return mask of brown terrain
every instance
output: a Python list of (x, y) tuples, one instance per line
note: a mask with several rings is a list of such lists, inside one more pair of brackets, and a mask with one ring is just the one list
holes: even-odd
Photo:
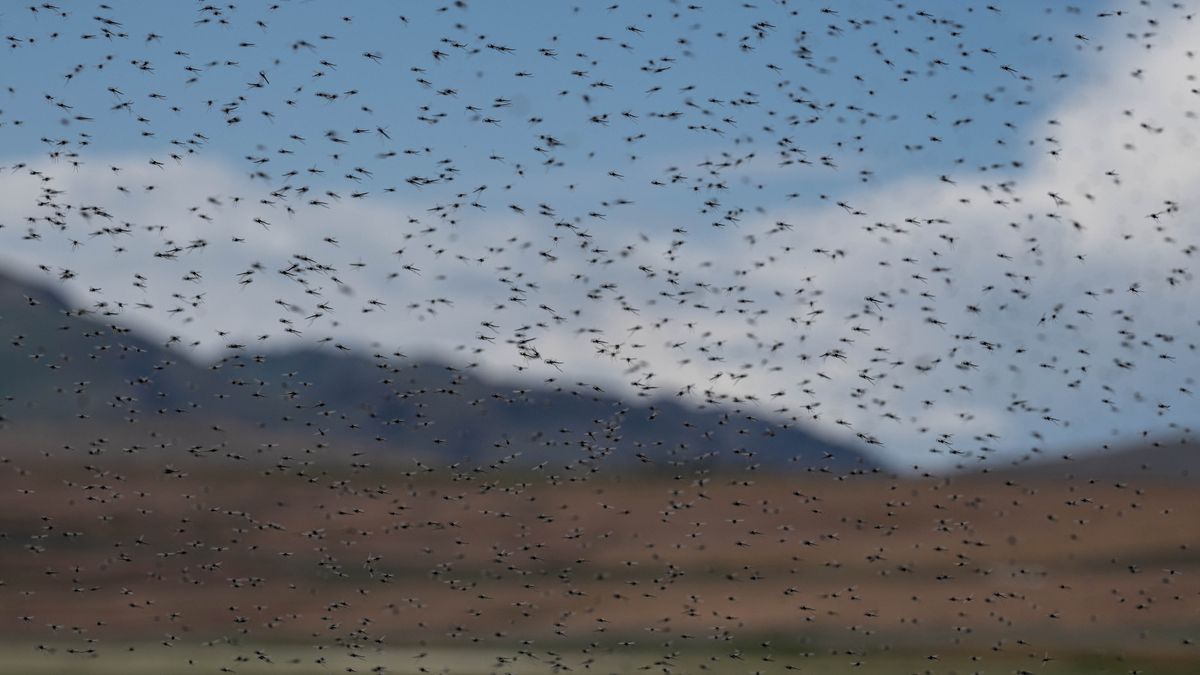
[(385, 636), (389, 644), (469, 645), (530, 640), (542, 645), (638, 641), (681, 645), (743, 640), (881, 648), (1155, 651), (1196, 657), (1191, 641), (1200, 622), (1200, 526), (1194, 482), (1165, 480), (1064, 479), (1062, 466), (945, 478), (904, 478), (746, 473), (685, 476), (465, 472), (460, 474), (363, 467), (269, 469), (245, 462), (242, 472), (197, 461), (151, 470), (130, 462), (87, 469), (88, 460), (22, 458), (0, 464), (0, 629), (10, 642), (88, 645), (97, 640), (198, 641), (232, 637), (255, 642), (310, 642), (315, 635), (351, 644)]

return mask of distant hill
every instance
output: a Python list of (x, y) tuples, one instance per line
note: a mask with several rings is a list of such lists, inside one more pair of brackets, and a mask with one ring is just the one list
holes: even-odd
[(311, 347), (294, 351), (257, 352), (252, 344), (213, 364), (197, 364), (179, 350), (159, 345), (121, 326), (119, 313), (72, 311), (55, 290), (0, 274), (0, 421), (5, 452), (12, 453), (15, 439), (35, 439), (42, 446), (87, 442), (140, 443), (171, 436), (174, 443), (201, 446), (215, 438), (235, 437), (227, 447), (303, 441), (356, 448), (369, 453), (432, 458), (442, 462), (513, 462), (522, 466), (543, 462), (654, 464), (681, 462), (730, 465), (755, 463), (827, 471), (871, 470), (877, 466), (855, 449), (813, 436), (800, 428), (764, 422), (743, 411), (711, 404), (700, 410), (669, 400), (627, 402), (588, 386), (489, 381), (471, 369), (432, 359), (409, 359), (385, 355), (359, 356)]
[(1169, 440), (1151, 440), (1103, 447), (1099, 449), (1085, 448), (1078, 452), (1049, 454), (1045, 457), (1004, 464), (995, 464), (987, 469), (987, 473), (1022, 480), (1068, 481), (1078, 483), (1089, 481), (1100, 481), (1108, 483), (1128, 481), (1135, 486), (1139, 480), (1151, 482), (1200, 482), (1200, 445), (1183, 438)]

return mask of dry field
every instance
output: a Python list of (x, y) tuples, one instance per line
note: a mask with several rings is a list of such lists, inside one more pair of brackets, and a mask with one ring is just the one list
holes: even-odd
[[(545, 672), (591, 659), (602, 672), (633, 672), (671, 653), (722, 672), (783, 671), (789, 665), (826, 673), (861, 662), (854, 672), (1181, 672), (1199, 672), (1200, 529), (1193, 486), (1164, 482), (1132, 485), (1021, 474), (930, 479), (774, 474), (549, 476), (542, 473), (403, 473), (394, 469), (265, 470), (259, 465), (209, 470), (200, 462), (149, 471), (130, 464), (103, 471), (81, 461), (8, 460), (0, 476), (0, 630), (10, 647), (0, 652), (6, 672), (108, 672), (115, 661), (123, 672), (171, 672), (163, 659), (193, 660), (192, 672), (217, 672), (217, 662), (238, 672), (302, 672), (301, 663), (330, 672), (381, 664), (390, 672), (439, 672)], [(495, 662), (495, 655), (517, 656), (529, 652), (518, 665)]]

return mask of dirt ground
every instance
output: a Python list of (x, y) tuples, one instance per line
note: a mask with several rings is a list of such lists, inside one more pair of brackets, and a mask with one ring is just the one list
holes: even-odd
[(986, 654), (996, 658), (1033, 654), (1147, 654), (1192, 662), (1200, 622), (1200, 520), (1194, 515), (1200, 499), (1192, 486), (976, 475), (940, 479), (774, 474), (549, 476), (542, 473), (407, 473), (391, 469), (228, 467), (117, 463), (105, 471), (81, 461), (22, 459), (0, 464), (0, 633), (10, 645), (91, 645), (117, 642), (188, 645), (232, 638), (246, 644), (326, 644), (352, 648), (513, 645), (665, 645), (682, 650), (770, 642), (772, 649), (908, 650), (924, 654)]

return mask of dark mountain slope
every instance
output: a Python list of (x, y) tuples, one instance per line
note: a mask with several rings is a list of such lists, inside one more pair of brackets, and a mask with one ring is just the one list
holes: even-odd
[(380, 355), (366, 357), (312, 348), (278, 353), (237, 350), (214, 364), (199, 365), (178, 350), (157, 345), (120, 325), (120, 316), (101, 307), (87, 312), (71, 311), (54, 290), (0, 276), (0, 396), (4, 397), (0, 411), (8, 438), (55, 435), (76, 440), (104, 436), (175, 436), (177, 444), (199, 447), (214, 435), (235, 431), (244, 445), (303, 440), (383, 455), (431, 457), (443, 462), (489, 462), (591, 464), (601, 462), (789, 465), (799, 469), (843, 471), (876, 466), (855, 450), (814, 437), (798, 428), (764, 422), (748, 411), (713, 405), (698, 410), (669, 400), (626, 402), (589, 386), (547, 381), (542, 386), (488, 380), (469, 367), (457, 367), (431, 358), (411, 359)]

